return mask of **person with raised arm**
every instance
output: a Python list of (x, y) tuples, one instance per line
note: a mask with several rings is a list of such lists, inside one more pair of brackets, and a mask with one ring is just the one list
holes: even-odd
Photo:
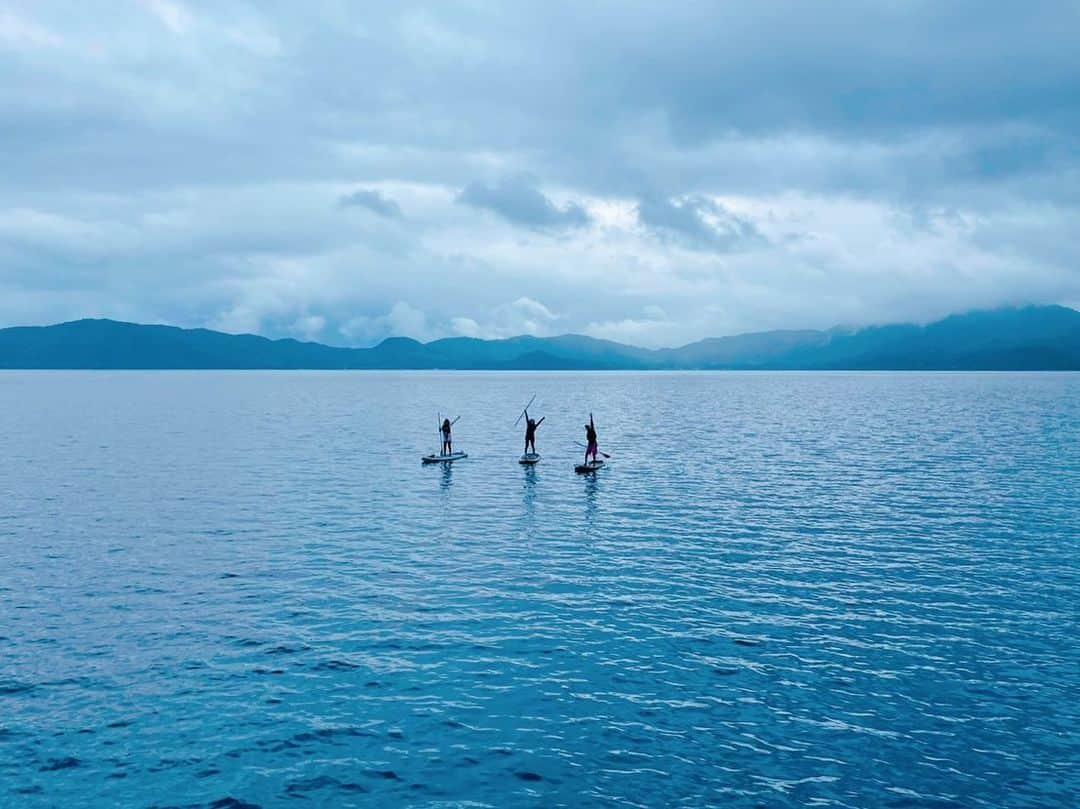
[(541, 417), (538, 421), (528, 416), (527, 409), (525, 411), (526, 422), (525, 439), (525, 455), (530, 454), (530, 447), (532, 453), (536, 455), (535, 440), (535, 434), (537, 429), (547, 417)]
[(585, 464), (589, 464), (589, 457), (592, 456), (592, 462), (595, 464), (597, 460), (598, 448), (598, 438), (592, 412), (590, 414), (590, 422), (585, 425), (586, 437)]

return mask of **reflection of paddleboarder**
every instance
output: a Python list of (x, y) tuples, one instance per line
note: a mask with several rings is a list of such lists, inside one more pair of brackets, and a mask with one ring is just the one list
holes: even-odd
[(545, 419), (547, 417), (543, 417), (538, 421), (528, 416), (527, 408), (525, 412), (526, 420), (525, 443), (525, 454), (530, 454), (530, 447), (533, 454), (536, 454), (535, 441), (535, 436), (536, 430)]
[(590, 422), (585, 426), (586, 438), (585, 463), (588, 464), (590, 455), (594, 464), (597, 460), (598, 444), (597, 433), (592, 413), (590, 413)]
[(452, 454), (451, 422), (447, 417), (443, 422), (441, 427), (442, 439), (442, 443), (441, 454), (444, 455)]

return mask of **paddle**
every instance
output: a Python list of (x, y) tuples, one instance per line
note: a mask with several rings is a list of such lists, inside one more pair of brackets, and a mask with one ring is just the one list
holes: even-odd
[[(442, 428), (442, 418), (441, 413), (437, 413), (437, 434), (441, 436), (443, 435)], [(450, 422), (451, 427), (455, 424), (460, 420), (461, 416), (459, 416)], [(440, 457), (442, 454), (442, 445), (440, 445)]]
[(531, 406), (535, 400), (536, 396), (534, 395), (523, 409), (522, 413), (518, 417), (514, 424), (515, 428), (519, 424), (521, 420), (525, 415), (529, 406)]

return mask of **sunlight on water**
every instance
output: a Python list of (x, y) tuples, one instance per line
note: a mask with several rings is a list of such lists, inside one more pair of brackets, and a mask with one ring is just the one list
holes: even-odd
[[(1080, 601), (1080, 374), (4, 373), (0, 389), (0, 801), (15, 806), (239, 806), (388, 804), (498, 806), (667, 805), (893, 807), (1066, 806), (1077, 795), (1077, 605)], [(454, 444), (470, 457), (450, 467), (420, 465), (421, 455), (437, 449), (436, 414), (459, 415)], [(594, 476), (573, 473), (590, 410), (612, 461)], [(540, 464), (522, 468), (518, 410), (535, 393)]]

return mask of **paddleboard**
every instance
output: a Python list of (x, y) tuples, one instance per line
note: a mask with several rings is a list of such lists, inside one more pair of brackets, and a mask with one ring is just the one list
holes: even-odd
[(526, 453), (519, 458), (519, 463), (525, 465), (535, 465), (542, 457), (537, 453)]
[(575, 471), (580, 474), (595, 472), (604, 465), (604, 460), (599, 460), (585, 464), (580, 464), (575, 467)]
[(437, 463), (447, 463), (468, 457), (466, 452), (455, 452), (448, 454), (430, 454), (422, 457), (422, 463), (426, 464)]

